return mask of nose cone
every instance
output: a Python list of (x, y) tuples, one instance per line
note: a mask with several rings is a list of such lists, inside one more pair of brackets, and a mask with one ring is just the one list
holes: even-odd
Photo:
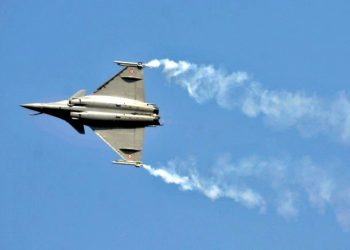
[(39, 103), (31, 103), (27, 104), (22, 104), (21, 106), (28, 109), (36, 111), (40, 111), (39, 112), (43, 109), (43, 105)]

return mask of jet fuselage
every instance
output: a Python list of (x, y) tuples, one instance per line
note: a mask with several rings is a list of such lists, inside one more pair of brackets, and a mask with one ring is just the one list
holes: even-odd
[(38, 112), (47, 114), (64, 119), (68, 122), (72, 121), (76, 121), (84, 125), (93, 125), (110, 126), (111, 124), (117, 124), (121, 127), (130, 127), (128, 126), (139, 127), (160, 125), (159, 120), (159, 110), (156, 105), (126, 98), (106, 96), (90, 95), (79, 97), (74, 97), (70, 99), (57, 102), (45, 103), (33, 103), (21, 105), (24, 107)]

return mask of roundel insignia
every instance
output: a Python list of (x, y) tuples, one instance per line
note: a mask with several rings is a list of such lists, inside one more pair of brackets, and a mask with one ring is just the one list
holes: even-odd
[(131, 159), (132, 157), (131, 153), (130, 155), (129, 153), (128, 158)]
[(129, 72), (131, 75), (134, 75), (134, 69), (130, 69)]

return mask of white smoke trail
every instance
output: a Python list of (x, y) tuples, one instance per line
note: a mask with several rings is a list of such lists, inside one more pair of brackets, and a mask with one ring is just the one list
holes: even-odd
[[(339, 224), (346, 230), (350, 230), (350, 186), (344, 176), (335, 176), (335, 171), (329, 171), (329, 168), (319, 167), (308, 158), (298, 161), (292, 161), (273, 159), (264, 160), (253, 157), (234, 162), (228, 157), (223, 156), (213, 165), (213, 177), (205, 178), (197, 173), (195, 164), (189, 165), (176, 161), (171, 161), (164, 167), (160, 168), (144, 167), (150, 174), (162, 178), (165, 182), (179, 185), (182, 191), (194, 190), (203, 194), (212, 200), (220, 198), (229, 198), (248, 207), (256, 207), (263, 211), (272, 208), (281, 216), (287, 219), (292, 219), (302, 214), (305, 202), (322, 213), (326, 210), (332, 210)], [(161, 68), (168, 79), (187, 90), (189, 96), (199, 103), (214, 101), (221, 107), (227, 109), (238, 109), (245, 115), (249, 117), (263, 117), (270, 125), (282, 128), (295, 127), (304, 135), (313, 135), (319, 133), (332, 133), (345, 142), (350, 142), (350, 102), (345, 93), (341, 93), (332, 100), (326, 100), (315, 95), (308, 95), (301, 91), (291, 92), (284, 90), (270, 90), (265, 88), (259, 83), (251, 79), (248, 73), (241, 71), (230, 73), (215, 68), (211, 65), (199, 65), (184, 61), (173, 61), (169, 59), (156, 59), (148, 62), (149, 67)], [(179, 167), (191, 170), (179, 175)]]
[(199, 103), (203, 103), (214, 99), (219, 106), (228, 109), (238, 109), (244, 114), (249, 117), (263, 116), (271, 125), (281, 127), (296, 127), (303, 135), (311, 135), (322, 132), (325, 133), (330, 132), (336, 134), (343, 142), (350, 142), (350, 102), (344, 93), (339, 94), (333, 101), (327, 101), (320, 98), (315, 95), (308, 95), (302, 92), (290, 92), (283, 90), (270, 90), (266, 89), (260, 84), (252, 80), (248, 73), (239, 71), (228, 74), (221, 70), (215, 68), (211, 65), (199, 65), (184, 61), (180, 61), (176, 62), (169, 59), (155, 59), (146, 64), (150, 67), (162, 67), (164, 73), (168, 79), (173, 81), (187, 90), (188, 94)]
[[(255, 157), (251, 157), (237, 162), (232, 162), (229, 156), (226, 155), (219, 158), (212, 168), (213, 174), (212, 178), (206, 178), (199, 175), (196, 170), (197, 168), (193, 161), (186, 161), (182, 162), (177, 160), (170, 161), (165, 167), (159, 168), (154, 168), (148, 165), (143, 166), (153, 176), (159, 177), (167, 183), (178, 185), (182, 191), (196, 191), (202, 193), (211, 200), (215, 200), (219, 198), (227, 198), (250, 208), (258, 208), (261, 213), (271, 209), (275, 210), (277, 214), (287, 219), (294, 219), (302, 213), (303, 204), (307, 203), (322, 214), (326, 210), (332, 210), (335, 214), (336, 218), (338, 222), (344, 230), (350, 230), (350, 186), (346, 181), (341, 182), (339, 177), (335, 178), (334, 174), (325, 167), (319, 167), (307, 158), (295, 162), (283, 160), (273, 159), (262, 160)], [(186, 173), (180, 175), (179, 172), (185, 168)], [(261, 192), (259, 193), (255, 191), (258, 187)]]
[(231, 186), (227, 186), (225, 187), (219, 183), (201, 179), (197, 174), (193, 174), (186, 176), (181, 176), (173, 170), (164, 168), (155, 169), (148, 165), (143, 165), (143, 168), (147, 170), (150, 174), (154, 176), (159, 177), (167, 183), (179, 185), (181, 190), (188, 191), (197, 191), (203, 194), (211, 200), (215, 200), (219, 198), (229, 198), (250, 208), (258, 207), (262, 213), (265, 209), (265, 202), (263, 198), (256, 192), (251, 189), (247, 188), (239, 188)]

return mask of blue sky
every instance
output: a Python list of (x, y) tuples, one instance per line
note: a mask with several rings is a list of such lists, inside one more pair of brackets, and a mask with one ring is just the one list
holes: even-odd
[[(0, 180), (0, 249), (317, 249), (348, 249), (350, 244), (350, 175), (349, 164), (350, 128), (349, 81), (348, 70), (350, 63), (349, 2), (340, 0), (328, 1), (186, 1), (5, 1), (0, 2), (0, 82), (2, 89), (1, 155)], [(30, 112), (19, 107), (21, 103), (53, 101), (65, 99), (83, 87), (91, 92), (120, 69), (111, 61), (122, 60), (149, 62), (154, 59), (162, 60), (159, 68), (145, 70), (146, 100), (159, 105), (164, 126), (146, 129), (144, 160), (154, 171), (112, 165), (117, 155), (90, 130), (82, 137), (64, 122), (48, 116), (29, 116)], [(164, 59), (170, 59), (179, 69), (179, 62), (183, 61), (190, 67), (177, 74), (167, 68)], [(246, 75), (242, 81), (237, 78), (237, 74)]]

